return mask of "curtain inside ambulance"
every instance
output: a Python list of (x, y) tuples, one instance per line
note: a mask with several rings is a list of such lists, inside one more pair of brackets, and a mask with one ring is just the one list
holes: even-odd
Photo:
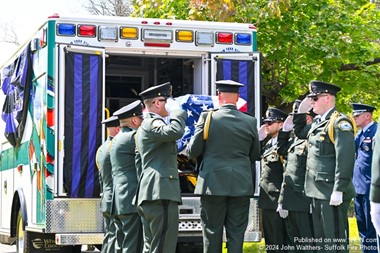
[(222, 80), (232, 80), (244, 84), (244, 87), (239, 88), (240, 97), (247, 101), (247, 105), (246, 112), (250, 113), (251, 115), (255, 115), (255, 111), (254, 96), (255, 98), (254, 89), (254, 66), (255, 62), (248, 60), (236, 60), (217, 58), (217, 68), (216, 79), (217, 81)]
[(32, 78), (33, 77), (32, 60), (30, 49), (30, 44), (28, 44), (19, 57), (17, 57), (13, 63), (4, 68), (1, 74), (1, 88), (6, 97), (3, 105), (2, 114), (2, 119), (5, 123), (5, 131), (4, 133), (7, 139), (12, 146), (17, 147), (20, 145), (24, 131), (28, 110), (30, 98)]
[(99, 197), (100, 190), (98, 170), (95, 162), (96, 150), (101, 144), (102, 98), (102, 77), (103, 61), (101, 55), (79, 53), (75, 52), (66, 52), (65, 63), (65, 84), (64, 143), (64, 185), (70, 197), (77, 198), (92, 198)]
[[(243, 107), (239, 110), (245, 111), (252, 115), (255, 116), (255, 104), (254, 99), (255, 95), (254, 88), (255, 83), (254, 82), (255, 78), (254, 73), (254, 67), (255, 61), (249, 60), (236, 60), (217, 58), (217, 66), (216, 81), (223, 80), (232, 80), (244, 84), (244, 87), (241, 87), (239, 90), (240, 97), (247, 101), (246, 107), (247, 105), (246, 111)], [(252, 172), (252, 179), (255, 184), (256, 180), (256, 168), (254, 163), (251, 168)], [(256, 120), (260, 122), (260, 118)], [(256, 185), (253, 187), (256, 188)]]

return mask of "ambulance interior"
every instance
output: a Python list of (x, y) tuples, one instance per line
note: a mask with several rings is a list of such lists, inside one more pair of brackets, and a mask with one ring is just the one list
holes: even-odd
[[(187, 94), (200, 94), (202, 89), (201, 68), (202, 59), (198, 57), (190, 58), (166, 57), (147, 57), (124, 55), (110, 55), (105, 59), (106, 85), (105, 91), (106, 101), (106, 106), (109, 110), (111, 115), (115, 111), (124, 106), (140, 98), (138, 94), (142, 91), (151, 86), (161, 84), (167, 82), (171, 83), (173, 90), (173, 98)], [(195, 165), (195, 161), (189, 159), (183, 155), (179, 155), (178, 159), (180, 179), (181, 190), (183, 194), (193, 194), (197, 176), (193, 172)]]
[(202, 80), (200, 78), (201, 75), (194, 72), (200, 73), (201, 69), (197, 70), (194, 66), (202, 60), (199, 58), (185, 58), (163, 57), (147, 57), (123, 55), (110, 55), (105, 59), (106, 85), (105, 93), (106, 97), (106, 106), (110, 111), (111, 114), (118, 109), (127, 104), (139, 98), (138, 94), (145, 89), (151, 86), (161, 84), (170, 81), (173, 88), (173, 97), (176, 97), (187, 94), (199, 93)]

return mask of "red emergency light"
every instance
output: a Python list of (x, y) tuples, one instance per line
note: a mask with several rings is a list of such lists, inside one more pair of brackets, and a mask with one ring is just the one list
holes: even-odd
[(232, 44), (233, 42), (233, 33), (218, 32), (217, 34), (216, 32), (216, 35), (217, 43), (224, 44)]
[(95, 37), (96, 35), (96, 26), (92, 25), (78, 25), (78, 36), (85, 37)]

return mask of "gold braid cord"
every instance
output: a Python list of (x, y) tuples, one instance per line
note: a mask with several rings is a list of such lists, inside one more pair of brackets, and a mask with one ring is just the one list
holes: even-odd
[[(335, 121), (342, 115), (338, 112), (336, 110), (330, 118), (330, 121), (328, 125), (328, 134), (331, 141), (334, 145), (335, 140), (334, 137), (334, 129)], [(356, 135), (357, 129), (355, 122), (352, 116), (350, 115), (346, 115), (348, 118), (350, 122), (353, 127), (354, 131), (354, 136)]]
[(206, 118), (204, 129), (203, 135), (203, 139), (205, 142), (208, 138), (209, 133), (209, 129), (211, 121), (211, 118), (213, 111), (212, 109), (208, 114)]

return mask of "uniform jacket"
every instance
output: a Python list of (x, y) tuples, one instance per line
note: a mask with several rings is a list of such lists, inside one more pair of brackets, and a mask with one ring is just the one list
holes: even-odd
[(355, 189), (357, 194), (369, 195), (370, 186), (371, 178), (371, 168), (373, 149), (373, 139), (377, 129), (377, 124), (373, 123), (363, 134), (358, 134), (355, 140), (356, 146), (356, 157), (354, 169), (353, 182)]
[(133, 199), (136, 193), (138, 182), (137, 170), (135, 164), (135, 136), (136, 130), (133, 130), (127, 127), (123, 127), (119, 133), (113, 139), (110, 153), (112, 166), (113, 182), (112, 214), (117, 215), (128, 214), (137, 212), (136, 206), (132, 202)]
[(260, 157), (260, 144), (258, 139), (257, 124), (257, 120), (252, 116), (240, 111), (233, 105), (222, 105), (219, 109), (213, 112), (209, 129), (208, 139), (204, 142), (203, 135), (206, 118), (209, 112), (203, 112), (200, 117), (197, 123), (194, 135), (191, 139), (187, 150), (190, 157), (194, 158), (202, 155), (203, 159), (199, 166), (199, 173), (194, 193), (202, 195), (235, 196), (253, 196), (254, 192), (254, 184), (252, 180), (252, 167)]
[(109, 137), (98, 149), (96, 155), (96, 163), (99, 169), (101, 192), (102, 190), (100, 206), (101, 204), (101, 211), (109, 213), (111, 212), (112, 200), (113, 183), (112, 176), (112, 169), (110, 157), (110, 153), (111, 143), (112, 137)]
[(170, 124), (166, 124), (164, 120), (156, 115), (151, 113), (147, 115), (142, 124), (137, 131), (136, 140), (136, 144), (138, 152), (141, 157), (141, 161), (142, 171), (136, 196), (135, 203), (139, 205), (146, 200), (168, 200), (181, 202), (179, 179), (177, 161), (177, 146), (176, 141), (184, 135), (185, 122), (188, 114), (182, 110), (176, 110), (171, 112), (170, 119)]
[(380, 133), (378, 130), (375, 135), (374, 142), (374, 148), (372, 160), (372, 166), (371, 170), (372, 172), (370, 192), (370, 201), (377, 203), (380, 203)]
[(307, 141), (303, 139), (294, 138), (287, 152), (283, 182), (281, 188), (279, 200), (278, 202), (283, 205), (284, 209), (292, 211), (309, 212), (310, 210), (311, 199), (305, 196), (304, 191), (305, 175), (306, 171), (307, 151)]
[(308, 142), (308, 154), (306, 166), (305, 185), (305, 194), (309, 197), (324, 200), (329, 200), (333, 191), (338, 191), (343, 192), (343, 200), (348, 200), (355, 196), (355, 192), (352, 184), (353, 168), (355, 160), (355, 141), (353, 131), (353, 126), (349, 119), (345, 115), (341, 115), (335, 120), (334, 127), (334, 143), (332, 142), (328, 133), (328, 128), (332, 114), (336, 111), (335, 108), (330, 111), (325, 119), (319, 123), (315, 122), (311, 124), (306, 124), (306, 114), (295, 114), (293, 121), (295, 125), (294, 128), (295, 135), (301, 138), (307, 138)]
[(260, 184), (259, 203), (259, 207), (265, 209), (277, 209), (281, 186), (283, 181), (284, 166), (283, 164), (284, 158), (284, 154), (289, 147), (289, 142), (290, 132), (284, 132), (280, 131), (277, 144), (273, 145), (271, 144), (272, 140), (270, 139), (266, 145), (263, 148), (261, 159), (261, 173)]

